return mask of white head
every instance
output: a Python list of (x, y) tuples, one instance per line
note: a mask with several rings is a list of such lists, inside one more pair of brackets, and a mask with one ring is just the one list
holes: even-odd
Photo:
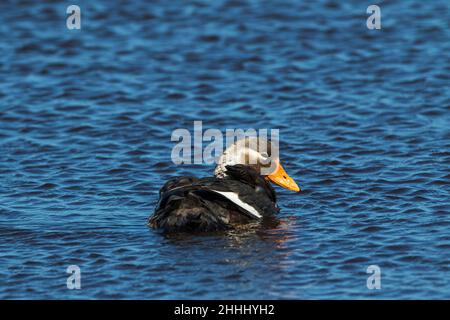
[(279, 158), (279, 149), (275, 144), (262, 138), (252, 137), (246, 137), (231, 144), (223, 153), (218, 160), (214, 173), (216, 177), (223, 178), (227, 176), (226, 170), (226, 166), (240, 164), (249, 166), (253, 168), (263, 176), (264, 176), (269, 180), (285, 188), (298, 192), (300, 189), (292, 178), (290, 178), (281, 165)]

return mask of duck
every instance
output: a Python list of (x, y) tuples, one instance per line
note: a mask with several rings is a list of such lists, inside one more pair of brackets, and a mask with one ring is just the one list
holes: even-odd
[(147, 220), (150, 227), (168, 232), (201, 232), (229, 230), (241, 225), (261, 221), (264, 217), (273, 216), (281, 210), (277, 204), (276, 193), (271, 183), (295, 192), (301, 191), (297, 184), (286, 172), (280, 162), (278, 149), (275, 143), (266, 139), (255, 137), (245, 137), (236, 141), (227, 148), (218, 159), (213, 177), (198, 178), (191, 176), (180, 176), (169, 179), (162, 187), (159, 192), (159, 198), (152, 216)]

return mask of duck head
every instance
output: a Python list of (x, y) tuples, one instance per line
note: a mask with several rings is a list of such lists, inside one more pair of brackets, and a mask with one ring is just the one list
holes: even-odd
[(227, 176), (226, 170), (227, 172), (226, 166), (240, 164), (249, 166), (253, 168), (268, 180), (282, 187), (299, 193), (300, 189), (293, 179), (285, 171), (280, 162), (278, 149), (274, 144), (267, 140), (255, 137), (246, 137), (235, 142), (228, 147), (218, 159), (217, 165), (214, 173), (216, 177), (222, 178)]

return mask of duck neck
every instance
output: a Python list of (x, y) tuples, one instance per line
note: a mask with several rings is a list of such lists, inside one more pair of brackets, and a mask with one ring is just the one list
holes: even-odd
[(224, 165), (220, 164), (218, 164), (215, 169), (214, 174), (215, 177), (218, 178), (223, 178), (227, 177), (226, 169)]

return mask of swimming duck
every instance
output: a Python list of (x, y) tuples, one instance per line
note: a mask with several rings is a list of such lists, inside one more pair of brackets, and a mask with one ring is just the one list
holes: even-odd
[(295, 182), (285, 171), (281, 165), (278, 156), (278, 150), (269, 140), (261, 143), (261, 139), (254, 137), (247, 137), (237, 141), (228, 147), (219, 158), (213, 177), (199, 178), (186, 176), (176, 177), (168, 180), (160, 190), (159, 199), (154, 213), (149, 219), (149, 225), (154, 228), (170, 232), (216, 231), (230, 229), (237, 225), (260, 220), (265, 216), (270, 216), (280, 211), (276, 201), (276, 194), (269, 181), (282, 187), (297, 192), (301, 191)]

